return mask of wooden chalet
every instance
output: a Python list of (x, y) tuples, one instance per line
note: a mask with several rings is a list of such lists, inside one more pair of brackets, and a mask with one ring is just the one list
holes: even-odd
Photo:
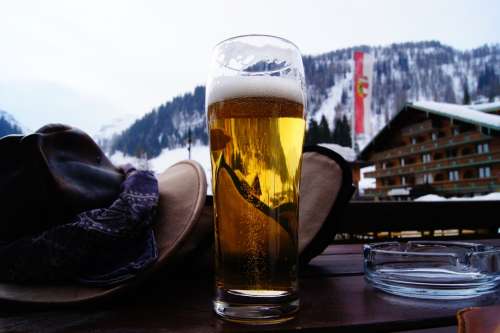
[(468, 196), (500, 191), (500, 102), (477, 105), (460, 105), (431, 102), (406, 103), (403, 108), (372, 140), (362, 151), (357, 160), (364, 165), (375, 165), (375, 171), (365, 173), (365, 177), (376, 177), (376, 188), (365, 190), (365, 195), (381, 200), (413, 197), (431, 193), (447, 196)]

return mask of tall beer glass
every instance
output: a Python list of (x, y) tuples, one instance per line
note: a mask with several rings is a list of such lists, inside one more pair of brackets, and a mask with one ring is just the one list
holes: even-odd
[(207, 88), (206, 99), (212, 170), (212, 184), (214, 200), (215, 246), (215, 288), (214, 311), (223, 318), (232, 321), (252, 323), (273, 323), (291, 319), (299, 307), (298, 290), (298, 211), (302, 148), (305, 128), (305, 82), (302, 60), (299, 50), (293, 43), (281, 38), (262, 35), (249, 35), (230, 38), (215, 46)]

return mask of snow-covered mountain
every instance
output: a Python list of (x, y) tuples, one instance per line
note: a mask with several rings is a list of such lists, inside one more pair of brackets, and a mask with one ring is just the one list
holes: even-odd
[(2, 110), (0, 110), (0, 137), (11, 134), (17, 134), (25, 132), (23, 128), (19, 122), (11, 115), (7, 112)]
[(146, 156), (150, 158), (158, 156), (164, 148), (175, 148), (185, 146), (191, 136), (193, 144), (208, 144), (208, 138), (206, 130), (206, 121), (204, 108), (205, 94), (205, 87), (196, 87), (193, 93), (187, 93), (181, 96), (176, 97), (172, 100), (160, 106), (135, 122), (118, 137), (113, 143), (111, 148), (111, 152), (120, 151), (133, 156)]
[[(345, 116), (351, 120), (352, 106), (353, 51), (359, 50), (369, 53), (375, 58), (373, 83), (372, 106), (375, 115), (372, 119), (373, 128), (380, 129), (397, 112), (406, 101), (426, 100), (440, 102), (461, 103), (465, 100), (493, 100), (500, 97), (500, 45), (485, 46), (465, 51), (458, 50), (434, 41), (393, 44), (388, 46), (360, 46), (338, 50), (323, 54), (303, 57), (308, 91), (308, 118), (317, 122), (324, 116), (332, 131), (335, 124), (335, 119)], [(204, 108), (205, 92), (204, 86), (196, 87), (193, 93), (187, 93), (160, 106), (137, 121), (114, 140), (110, 150), (137, 156), (146, 154), (149, 158), (158, 156), (164, 148), (174, 148), (186, 145), (190, 131), (194, 142), (207, 144), (206, 120)]]
[(137, 120), (137, 116), (129, 114), (122, 117), (113, 119), (109, 124), (102, 125), (97, 132), (92, 134), (93, 139), (100, 145), (103, 150), (109, 151), (111, 147), (114, 140), (116, 140), (122, 132), (128, 128)]
[(353, 66), (352, 55), (355, 50), (361, 50), (374, 56), (373, 96), (371, 108), (374, 113), (372, 120), (374, 134), (408, 101), (436, 101), (462, 104), (466, 94), (469, 100), (492, 100), (500, 96), (500, 45), (486, 46), (467, 51), (460, 51), (434, 41), (428, 42), (394, 44), (384, 47), (375, 47), (363, 46), (339, 50), (317, 56), (304, 56), (304, 64), (308, 81), (309, 105), (310, 116), (318, 122), (324, 115), (332, 129), (336, 118), (345, 115), (351, 120), (353, 91)]

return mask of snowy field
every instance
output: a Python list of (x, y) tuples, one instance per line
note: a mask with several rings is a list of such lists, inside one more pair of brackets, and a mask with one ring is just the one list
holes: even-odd
[(375, 188), (376, 186), (376, 182), (375, 178), (368, 178), (364, 176), (366, 172), (367, 173), (370, 172), (375, 171), (375, 166), (370, 166), (362, 168), (361, 167), (360, 174), (360, 181), (358, 185), (360, 194), (364, 194), (365, 190), (371, 188)]
[(415, 199), (414, 201), (483, 201), (496, 200), (500, 200), (500, 192), (493, 192), (495, 193), (491, 193), (484, 195), (479, 195), (471, 197), (454, 197), (446, 198), (438, 195), (432, 194), (426, 195)]
[[(174, 164), (183, 160), (187, 160), (189, 156), (187, 148), (168, 149), (164, 149), (159, 156), (147, 161), (126, 155), (119, 151), (110, 156), (111, 161), (116, 165), (121, 165), (129, 163), (140, 169), (150, 169), (159, 174), (161, 173)], [(208, 184), (208, 193), (211, 194), (211, 189), (210, 158), (208, 146), (199, 145), (191, 147), (191, 159), (199, 162), (205, 171)]]

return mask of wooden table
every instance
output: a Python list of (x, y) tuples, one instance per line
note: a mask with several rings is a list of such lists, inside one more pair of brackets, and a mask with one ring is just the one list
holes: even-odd
[[(211, 311), (212, 279), (208, 273), (197, 274), (196, 278), (169, 278), (159, 275), (139, 288), (107, 302), (83, 306), (54, 309), (29, 308), (2, 304), (0, 312), (0, 331), (31, 332), (191, 332), (252, 332), (257, 331), (280, 332), (396, 332), (431, 333), (456, 332), (456, 311), (464, 307), (500, 304), (500, 292), (479, 298), (463, 301), (440, 301), (418, 300), (394, 296), (377, 291), (365, 283), (363, 276), (361, 245), (357, 244), (333, 245), (327, 248), (324, 253), (313, 260), (309, 268), (302, 270), (301, 287), (301, 310), (294, 321), (272, 326), (247, 326), (227, 323), (217, 318)], [(500, 245), (500, 240), (490, 240), (485, 242)]]

